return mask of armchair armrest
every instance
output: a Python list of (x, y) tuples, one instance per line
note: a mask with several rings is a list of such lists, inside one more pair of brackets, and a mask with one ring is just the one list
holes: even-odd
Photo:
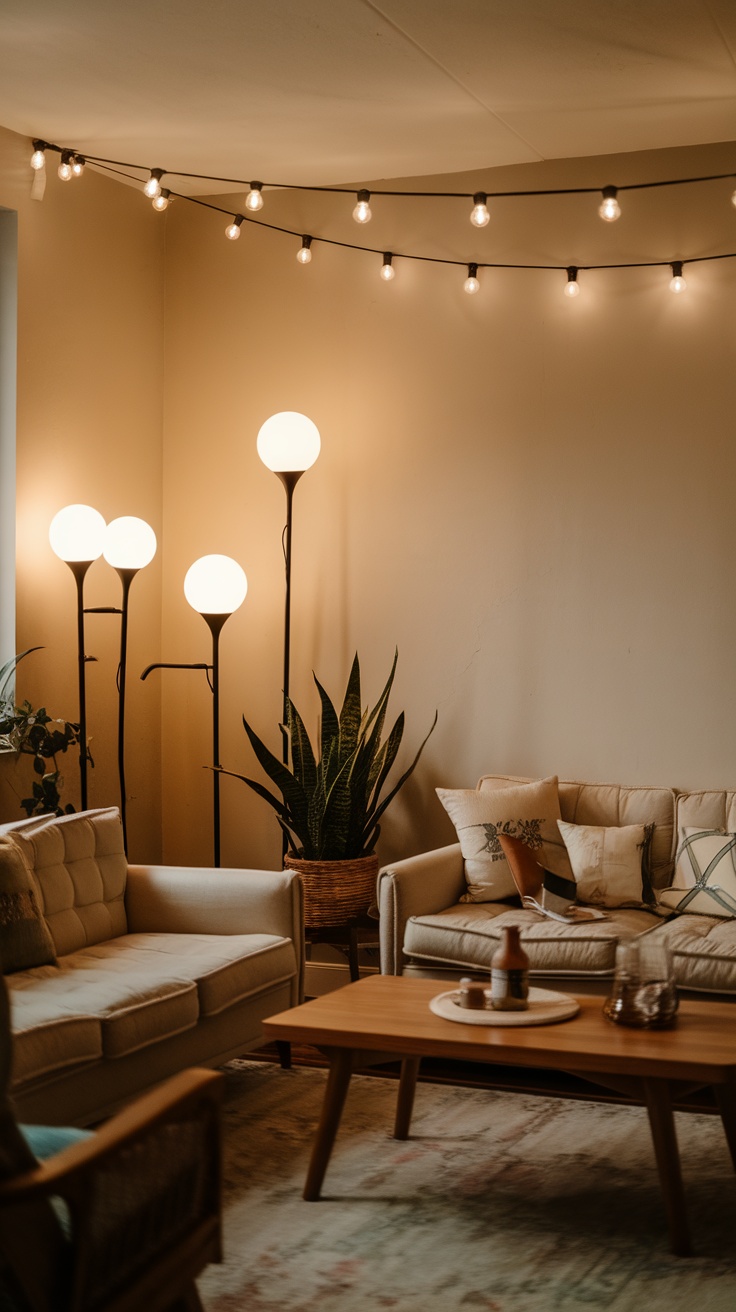
[(381, 974), (401, 974), (403, 961), (403, 947), (405, 926), (411, 916), (435, 913), (455, 904), (466, 890), (463, 860), (460, 845), (455, 844), (408, 858), (382, 868), (378, 877), (380, 960)]
[(224, 1079), (213, 1071), (188, 1070), (172, 1078), (103, 1125), (97, 1132), (11, 1180), (0, 1183), (0, 1227), (6, 1259), (20, 1288), (34, 1295), (38, 1286), (38, 1235), (31, 1223), (24, 1232), (12, 1223), (18, 1216), (32, 1222), (47, 1199), (60, 1198), (67, 1204), (71, 1227), (68, 1242), (69, 1308), (77, 1309), (94, 1305), (112, 1309), (137, 1303), (154, 1312), (169, 1306), (177, 1291), (184, 1292), (207, 1263), (221, 1260), (220, 1214), (221, 1206), (220, 1104)]

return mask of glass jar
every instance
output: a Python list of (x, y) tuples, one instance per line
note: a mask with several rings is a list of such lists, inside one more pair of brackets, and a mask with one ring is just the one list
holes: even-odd
[(616, 950), (615, 975), (612, 994), (603, 1005), (604, 1016), (615, 1023), (636, 1028), (666, 1028), (674, 1023), (678, 1004), (678, 999), (673, 975), (671, 955), (665, 943), (646, 935), (627, 943), (620, 943)]

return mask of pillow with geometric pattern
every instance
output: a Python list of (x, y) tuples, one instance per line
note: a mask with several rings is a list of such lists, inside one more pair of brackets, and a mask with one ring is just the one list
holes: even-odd
[(674, 912), (706, 915), (727, 918), (736, 917), (736, 834), (716, 829), (705, 830), (687, 827), (680, 830), (673, 885), (658, 892), (659, 906)]

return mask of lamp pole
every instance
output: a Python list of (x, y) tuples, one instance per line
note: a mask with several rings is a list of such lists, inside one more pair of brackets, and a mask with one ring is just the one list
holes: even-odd
[(292, 527), (294, 490), (303, 473), (313, 465), (319, 456), (321, 444), (319, 431), (311, 419), (299, 412), (285, 411), (272, 415), (260, 428), (257, 439), (257, 450), (262, 461), (282, 482), (286, 495), (286, 523), (283, 536), (285, 571), (285, 602), (283, 672), (282, 757), (284, 765), (288, 765), (289, 745), (287, 723), (290, 686), (291, 602)]
[(84, 598), (84, 581), (89, 567), (102, 553), (106, 524), (102, 515), (89, 505), (75, 503), (65, 507), (54, 516), (49, 527), (49, 541), (54, 553), (68, 565), (75, 579), (77, 598), (77, 652), (80, 752), (79, 757), (81, 808), (86, 811), (88, 803), (87, 774), (88, 759), (86, 697), (86, 662), (88, 658), (85, 651)]

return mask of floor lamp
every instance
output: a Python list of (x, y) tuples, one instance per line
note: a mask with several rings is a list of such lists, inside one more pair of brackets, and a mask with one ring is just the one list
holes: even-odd
[(214, 866), (219, 868), (221, 840), (220, 829), (220, 783), (219, 726), (220, 687), (219, 668), (219, 635), (226, 621), (242, 604), (247, 592), (247, 578), (240, 565), (230, 557), (215, 554), (200, 558), (190, 567), (185, 578), (184, 587), (186, 599), (195, 611), (202, 615), (210, 630), (212, 639), (212, 663), (156, 663), (148, 666), (140, 676), (143, 681), (154, 669), (205, 669), (213, 698), (212, 742), (213, 746), (213, 798)]
[(49, 540), (54, 553), (68, 565), (75, 578), (77, 590), (77, 648), (79, 709), (81, 810), (87, 810), (87, 767), (88, 759), (86, 703), (86, 666), (84, 620), (84, 580), (90, 565), (102, 554), (106, 527), (104, 517), (92, 507), (82, 504), (72, 504), (59, 511), (54, 517), (49, 528)]
[(127, 844), (125, 761), (125, 705), (129, 595), (131, 584), (137, 573), (151, 562), (156, 552), (157, 542), (153, 529), (143, 520), (133, 516), (124, 516), (111, 521), (106, 528), (103, 552), (104, 559), (117, 570), (122, 585), (120, 652), (117, 680), (118, 696), (118, 766), (120, 793), (121, 817), (125, 851)]
[(285, 563), (285, 601), (282, 734), (283, 738), (283, 763), (288, 764), (287, 702), (290, 686), (291, 574), (292, 524), (292, 506), (294, 489), (302, 474), (314, 464), (320, 453), (320, 433), (312, 420), (298, 412), (287, 411), (274, 414), (260, 428), (257, 439), (258, 454), (266, 467), (276, 474), (283, 484), (286, 492), (286, 522), (282, 538)]

